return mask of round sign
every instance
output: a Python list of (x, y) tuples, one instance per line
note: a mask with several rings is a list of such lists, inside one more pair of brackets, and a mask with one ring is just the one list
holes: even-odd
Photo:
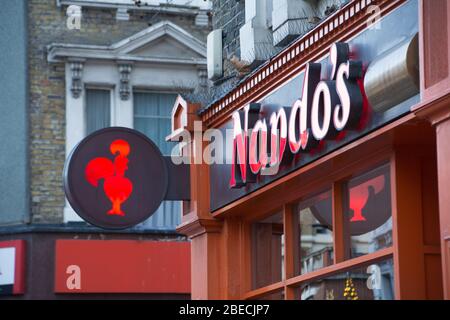
[(151, 216), (158, 208), (165, 197), (168, 187), (168, 170), (164, 159), (159, 149), (151, 140), (141, 133), (128, 128), (112, 127), (97, 131), (87, 137), (78, 144), (67, 159), (64, 170), (64, 187), (67, 198), (73, 209), (86, 221), (96, 226), (106, 229), (125, 229), (141, 223)]
[[(358, 236), (374, 231), (386, 223), (391, 216), (390, 179), (389, 167), (383, 166), (349, 183), (346, 187), (344, 206), (344, 214), (351, 236)], [(324, 197), (310, 207), (312, 213), (321, 224), (331, 230), (333, 225), (332, 216), (332, 202), (329, 197)]]

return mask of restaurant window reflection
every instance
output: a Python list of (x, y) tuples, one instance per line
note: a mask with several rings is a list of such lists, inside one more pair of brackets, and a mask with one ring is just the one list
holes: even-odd
[(389, 163), (373, 170), (353, 178), (348, 181), (344, 189), (344, 209), (348, 231), (346, 235), (351, 248), (350, 257), (353, 258), (380, 250), (392, 246), (392, 219), (390, 177)]
[(395, 298), (394, 291), (394, 272), (392, 258), (378, 263), (372, 264), (362, 267), (355, 268), (348, 271), (306, 283), (300, 286), (297, 292), (297, 299), (306, 300), (392, 300)]
[(328, 190), (306, 199), (300, 202), (297, 207), (297, 222), (294, 226), (298, 231), (297, 237), (300, 243), (299, 258), (299, 265), (296, 265), (296, 274), (303, 274), (314, 271), (333, 264), (333, 235), (331, 230), (332, 218), (332, 210), (331, 191)]

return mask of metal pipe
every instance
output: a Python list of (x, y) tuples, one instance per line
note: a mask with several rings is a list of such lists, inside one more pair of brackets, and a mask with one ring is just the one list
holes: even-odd
[(366, 94), (373, 111), (378, 112), (383, 112), (414, 96), (420, 92), (419, 77), (418, 40), (418, 34), (403, 42), (374, 60), (369, 66), (365, 76), (364, 84)]

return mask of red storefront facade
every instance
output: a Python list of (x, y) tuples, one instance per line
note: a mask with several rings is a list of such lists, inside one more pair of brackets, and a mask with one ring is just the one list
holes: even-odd
[[(361, 109), (357, 125), (338, 130), (331, 136), (324, 129), (327, 121), (332, 129), (332, 116), (326, 106), (325, 84), (315, 103), (322, 107), (307, 106), (319, 115), (306, 124), (317, 141), (316, 147), (288, 159), (275, 176), (262, 176), (256, 167), (245, 172), (245, 166), (191, 164), (191, 200), (184, 203), (182, 223), (177, 230), (191, 238), (191, 282), (193, 299), (427, 299), (448, 299), (450, 294), (449, 267), (450, 200), (447, 194), (450, 175), (448, 165), (450, 130), (450, 111), (448, 99), (450, 91), (449, 28), (450, 2), (445, 0), (429, 1), (378, 1), (356, 0), (350, 2), (254, 72), (228, 93), (206, 108), (179, 97), (173, 111), (173, 139), (188, 131), (193, 136), (209, 129), (225, 130), (236, 127), (238, 111), (255, 110), (255, 121), (249, 120), (250, 130), (259, 118), (260, 128), (270, 122), (269, 116), (283, 108), (287, 111), (286, 127), (297, 99), (304, 99), (304, 80), (308, 64), (315, 62), (323, 67), (317, 82), (331, 81), (332, 88), (336, 77), (327, 78), (334, 64), (331, 49), (335, 43), (347, 44), (350, 49), (348, 61), (361, 61), (363, 73), (353, 79), (360, 89), (363, 101), (355, 103), (353, 97), (348, 104), (352, 108), (359, 104)], [(380, 10), (382, 29), (372, 28), (367, 22), (366, 7), (376, 5)], [(195, 150), (191, 141), (188, 146), (198, 155), (205, 150), (207, 143)], [(203, 131), (194, 128), (194, 121), (202, 121)], [(348, 89), (352, 77), (349, 71), (344, 82)], [(278, 116), (273, 123), (283, 128)], [(416, 91), (407, 91), (414, 84), (418, 85)], [(343, 94), (339, 96), (343, 106), (345, 98)]]

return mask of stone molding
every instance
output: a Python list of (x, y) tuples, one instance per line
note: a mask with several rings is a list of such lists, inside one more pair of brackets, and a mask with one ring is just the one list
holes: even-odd
[(84, 60), (69, 60), (70, 66), (71, 76), (71, 80), (72, 80), (70, 89), (73, 98), (77, 99), (80, 97), (83, 90), (83, 86), (82, 79), (83, 74)]

